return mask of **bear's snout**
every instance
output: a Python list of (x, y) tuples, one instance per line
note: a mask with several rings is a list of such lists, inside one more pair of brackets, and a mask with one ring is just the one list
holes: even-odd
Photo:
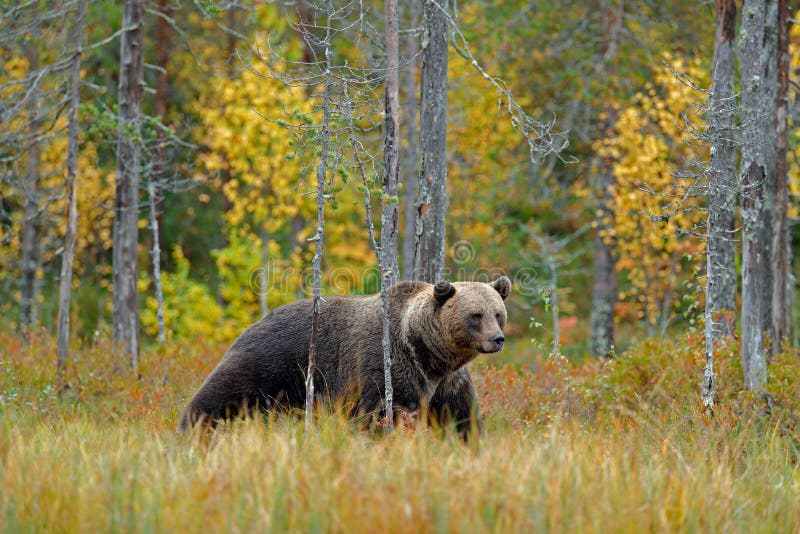
[(492, 353), (500, 351), (504, 345), (504, 336), (501, 331), (493, 336), (488, 340), (482, 340), (480, 344), (480, 352), (487, 353)]
[(503, 349), (502, 348), (504, 344), (504, 337), (502, 333), (497, 333), (492, 339), (492, 341), (497, 350)]

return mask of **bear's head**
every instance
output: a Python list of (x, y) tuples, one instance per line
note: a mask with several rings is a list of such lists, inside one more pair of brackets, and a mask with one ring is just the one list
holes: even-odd
[(504, 301), (511, 292), (511, 283), (508, 277), (502, 276), (490, 284), (477, 282), (458, 282), (440, 281), (434, 285), (434, 299), (438, 308), (439, 325), (451, 350), (458, 352), (471, 351), (482, 353), (493, 353), (502, 349), (504, 342), (503, 330), (507, 316)]

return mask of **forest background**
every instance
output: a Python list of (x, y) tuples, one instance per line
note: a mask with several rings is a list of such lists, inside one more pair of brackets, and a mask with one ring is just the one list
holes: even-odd
[[(505, 272), (516, 278), (518, 289), (509, 304), (514, 335), (552, 341), (552, 329), (541, 296), (551, 288), (548, 258), (560, 266), (557, 295), (565, 335), (563, 351), (578, 358), (589, 354), (589, 319), (593, 308), (594, 238), (598, 224), (615, 242), (617, 293), (614, 305), (618, 352), (640, 338), (695, 324), (705, 260), (701, 231), (691, 232), (706, 214), (690, 208), (665, 221), (657, 217), (671, 208), (667, 193), (708, 156), (708, 145), (690, 138), (705, 118), (697, 109), (709, 96), (681, 82), (676, 72), (708, 89), (713, 48), (714, 7), (712, 3), (631, 4), (603, 10), (590, 1), (563, 12), (560, 5), (544, 2), (523, 6), (495, 2), (458, 7), (458, 25), (483, 69), (502, 80), (530, 116), (555, 123), (553, 131), (566, 132), (570, 144), (557, 155), (531, 164), (526, 139), (516, 130), (496, 89), (451, 46), (448, 76), (448, 188), (447, 237), (448, 271), (465, 280), (477, 273)], [(256, 2), (244, 9), (234, 4), (226, 10), (188, 3), (148, 7), (145, 30), (145, 155), (140, 214), (139, 281), (143, 332), (148, 343), (157, 337), (146, 186), (156, 181), (167, 331), (176, 337), (199, 336), (229, 342), (259, 314), (310, 292), (311, 236), (315, 229), (314, 179), (308, 175), (314, 155), (288, 124), (313, 108), (304, 90), (264, 76), (266, 62), (279, 69), (303, 60), (304, 44), (292, 10), (278, 3)], [(90, 338), (110, 326), (119, 41), (121, 6), (92, 1), (86, 19), (86, 44), (102, 43), (83, 55), (77, 197), (78, 221), (72, 323), (79, 338)], [(55, 332), (65, 218), (66, 118), (53, 94), (64, 90), (63, 78), (52, 73), (43, 79), (43, 90), (55, 100), (39, 118), (50, 129), (37, 143), (41, 158), (36, 188), (27, 188), (27, 158), (7, 155), (2, 192), (2, 314), (12, 322), (26, 322), (20, 307), (27, 282), (32, 286), (31, 322)], [(367, 233), (359, 179), (336, 181), (335, 204), (328, 212), (325, 287), (339, 292), (374, 293), (380, 286)], [(401, 5), (401, 193), (414, 183), (416, 162), (409, 150), (409, 89), (418, 102), (419, 14)], [(24, 46), (41, 46), (41, 66), (68, 56), (68, 19), (3, 47), (5, 82), (25, 77), (31, 66)], [(344, 34), (334, 47), (338, 62), (369, 61), (373, 71), (382, 68), (382, 5), (364, 6), (366, 24), (375, 25), (352, 43)], [(362, 103), (359, 140), (377, 155), (382, 145), (380, 79), (370, 81), (374, 101)], [(35, 226), (33, 283), (24, 280), (21, 240), (26, 221)], [(612, 222), (606, 225), (597, 205), (605, 190), (614, 196)], [(788, 157), (793, 196), (800, 180), (795, 156)], [(33, 220), (24, 216), (26, 197), (37, 196)], [(605, 189), (600, 178), (608, 165), (615, 184)], [(374, 160), (369, 183), (381, 185)], [(405, 196), (400, 199), (401, 229), (406, 218)], [(256, 46), (267, 56), (264, 62), (251, 55)], [(380, 197), (373, 196), (374, 212), (380, 213)], [(530, 316), (545, 326), (531, 330)], [(617, 41), (611, 56), (607, 48), (610, 37)]]

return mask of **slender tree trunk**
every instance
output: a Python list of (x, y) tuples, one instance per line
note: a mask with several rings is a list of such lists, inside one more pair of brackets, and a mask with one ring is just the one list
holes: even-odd
[(261, 234), (262, 248), (262, 259), (263, 283), (258, 287), (259, 303), (260, 312), (263, 318), (269, 311), (268, 298), (269, 276), (270, 272), (269, 261), (269, 249), (270, 235), (266, 230), (262, 230)]
[(772, 303), (772, 353), (777, 354), (789, 339), (789, 309), (790, 279), (790, 244), (788, 222), (789, 189), (788, 184), (788, 146), (787, 125), (789, 104), (788, 91), (789, 67), (790, 63), (789, 44), (790, 6), (788, 0), (778, 0), (777, 72), (778, 82), (776, 101), (775, 126), (776, 133), (775, 196), (775, 204), (772, 221), (773, 231), (770, 263), (773, 269)]
[(742, 365), (744, 373), (745, 385), (748, 389), (761, 392), (766, 389), (766, 364), (763, 335), (764, 328), (763, 297), (765, 278), (765, 268), (764, 231), (758, 227), (764, 216), (763, 182), (765, 176), (764, 167), (749, 158), (742, 158), (750, 163), (744, 168), (742, 180), (743, 259), (742, 264), (743, 277), (742, 284), (742, 312), (741, 316), (742, 340)]
[(732, 126), (735, 109), (734, 81), (734, 50), (736, 15), (736, 0), (716, 0), (716, 22), (715, 45), (712, 70), (711, 135), (711, 182), (709, 186), (709, 202), (707, 224), (707, 278), (705, 315), (706, 363), (703, 374), (702, 395), (704, 406), (711, 408), (714, 403), (714, 349), (716, 338), (733, 334), (733, 315), (736, 305), (737, 281), (735, 263), (735, 205), (737, 188)]
[(421, 162), (418, 187), (416, 226), (415, 278), (428, 282), (434, 283), (443, 277), (445, 266), (445, 221), (447, 206), (447, 171), (446, 160), (448, 41), (449, 30), (447, 13), (443, 11), (449, 9), (449, 1), (423, 0), (423, 41), (421, 79), (421, 103), (420, 138)]
[[(160, 241), (160, 232), (163, 209), (163, 197), (161, 193), (167, 169), (166, 141), (161, 130), (158, 135), (154, 172), (148, 185), (148, 193), (150, 208), (150, 224), (153, 243), (152, 252), (152, 268), (157, 304), (158, 342), (161, 346), (165, 340), (164, 301), (160, 265), (161, 252)], [(158, 11), (164, 16), (158, 16), (156, 24), (156, 65), (155, 102), (156, 112), (162, 125), (167, 125), (168, 103), (168, 76), (169, 40), (168, 21), (164, 18), (170, 15), (166, 0), (158, 0)]]
[(761, 51), (761, 64), (765, 106), (761, 111), (764, 119), (760, 123), (763, 133), (765, 170), (764, 195), (764, 216), (763, 223), (765, 259), (764, 265), (765, 271), (763, 293), (762, 292), (765, 333), (769, 335), (771, 331), (774, 267), (771, 262), (776, 189), (776, 147), (778, 142), (776, 128), (776, 110), (778, 95), (777, 51), (778, 29), (778, 0), (765, 0), (764, 42)]
[[(39, 197), (38, 186), (40, 175), (40, 153), (38, 137), (41, 124), (40, 113), (40, 93), (38, 87), (31, 87), (28, 113), (28, 121), (32, 136), (31, 144), (28, 150), (26, 175), (23, 185), (23, 222), (21, 243), (22, 265), (22, 276), (20, 310), (20, 325), (23, 337), (27, 340), (35, 319), (35, 295), (36, 273), (38, 269), (38, 260), (37, 253)], [(38, 31), (34, 31), (27, 48), (27, 56), (30, 72), (36, 72), (40, 69)], [(36, 79), (33, 83), (37, 85), (41, 81)]]
[(399, 147), (399, 37), (397, 0), (385, 0), (385, 53), (386, 57), (384, 143), (384, 165), (380, 254), (379, 260), (381, 273), (381, 303), (383, 322), (382, 344), (384, 361), (385, 401), (384, 411), (387, 423), (387, 429), (391, 431), (393, 423), (393, 393), (391, 369), (392, 361), (389, 316), (388, 288), (396, 283), (399, 275), (398, 256), (399, 221), (398, 195)]
[(765, 329), (764, 292), (766, 281), (766, 253), (764, 225), (764, 199), (767, 170), (764, 151), (766, 138), (763, 124), (769, 121), (764, 115), (768, 107), (762, 59), (765, 35), (766, 9), (765, 0), (745, 0), (743, 8), (741, 33), (739, 41), (739, 50), (742, 85), (743, 128), (741, 200), (743, 235), (741, 337), (742, 364), (745, 386), (749, 389), (761, 393), (765, 392), (767, 381), (763, 334)]
[(595, 358), (611, 358), (614, 354), (614, 306), (617, 294), (616, 281), (616, 268), (615, 206), (614, 189), (616, 181), (610, 162), (603, 162), (597, 185), (598, 216), (594, 236), (594, 274), (592, 294), (592, 307), (590, 319), (590, 350)]
[[(166, 0), (158, 0), (158, 11), (162, 16), (157, 17), (156, 28), (156, 64), (158, 68), (156, 72), (155, 97), (156, 112), (163, 125), (166, 124), (168, 109), (168, 98), (169, 80), (168, 76), (169, 48), (169, 24), (165, 18), (171, 14)], [(162, 156), (161, 152), (163, 147), (159, 146), (159, 156)], [(166, 158), (160, 157), (162, 162)]]
[(560, 342), (559, 319), (559, 305), (557, 293), (558, 283), (558, 275), (557, 266), (550, 264), (551, 276), (551, 294), (550, 301), (553, 325), (553, 356), (560, 356)]
[(325, 197), (325, 188), (327, 181), (328, 154), (330, 143), (330, 129), (331, 77), (331, 42), (332, 24), (331, 15), (333, 8), (328, 0), (326, 6), (327, 17), (326, 28), (326, 36), (324, 41), (325, 53), (324, 91), (323, 100), (323, 120), (321, 134), (320, 161), (317, 167), (317, 189), (316, 193), (317, 211), (317, 224), (316, 233), (313, 239), (315, 243), (315, 252), (312, 263), (313, 273), (313, 296), (312, 329), (309, 350), (308, 366), (305, 384), (306, 389), (305, 410), (305, 432), (307, 436), (310, 431), (313, 419), (314, 389), (314, 376), (316, 372), (316, 351), (319, 327), (319, 318), (321, 299), (321, 285), (322, 271), (321, 264), (324, 247), (324, 235), (325, 221), (324, 217)]
[(616, 266), (614, 227), (614, 200), (612, 191), (616, 181), (612, 171), (604, 163), (604, 168), (599, 177), (598, 219), (594, 237), (594, 273), (591, 318), (590, 319), (590, 346), (593, 357), (610, 358), (614, 353), (614, 304), (616, 300)]
[(152, 178), (148, 183), (147, 189), (148, 191), (150, 228), (153, 239), (153, 245), (151, 253), (152, 259), (153, 277), (157, 302), (157, 309), (158, 341), (159, 345), (163, 345), (165, 338), (164, 299), (160, 267), (161, 253), (159, 234), (159, 223), (157, 213), (157, 204), (158, 192)]
[(56, 390), (60, 395), (65, 387), (64, 377), (69, 354), (71, 290), (78, 215), (76, 197), (76, 186), (79, 133), (78, 112), (80, 100), (80, 73), (83, 27), (86, 5), (86, 0), (78, 0), (72, 43), (74, 57), (70, 73), (68, 124), (68, 149), (66, 191), (67, 207), (67, 222), (62, 259), (60, 282), (57, 336)]
[(138, 374), (139, 334), (138, 292), (137, 285), (138, 270), (137, 263), (138, 241), (138, 191), (141, 166), (140, 134), (143, 73), (144, 0), (125, 0), (124, 5), (119, 91), (119, 115), (114, 232), (113, 269), (113, 338), (122, 345), (123, 355), (135, 374)]
[[(590, 319), (590, 348), (593, 356), (601, 358), (613, 357), (614, 351), (614, 306), (617, 294), (616, 285), (616, 246), (614, 233), (615, 221), (615, 206), (614, 189), (616, 181), (610, 161), (601, 162), (601, 170), (598, 177), (597, 196), (598, 219), (594, 237), (594, 273), (591, 318)], [(606, 31), (603, 46), (603, 63), (609, 65), (608, 76), (613, 77), (616, 71), (615, 64), (618, 46), (618, 40), (624, 12), (624, 2), (621, 0), (608, 4), (605, 10)], [(614, 108), (609, 105), (606, 131), (610, 134), (614, 129), (616, 120)]]
[[(406, 86), (407, 98), (406, 115), (408, 147), (406, 152), (405, 165), (405, 186), (403, 202), (404, 210), (404, 227), (403, 236), (402, 275), (404, 280), (411, 280), (414, 276), (414, 261), (416, 240), (415, 235), (416, 220), (415, 215), (416, 195), (417, 150), (418, 141), (417, 120), (417, 72), (418, 36), (411, 33), (406, 40), (406, 47), (409, 60), (409, 64), (406, 70)], [(410, 26), (415, 29), (418, 23), (417, 1), (412, 1), (408, 3), (409, 11)]]
[[(734, 49), (736, 14), (736, 0), (717, 0), (717, 25), (712, 84), (712, 103), (711, 132), (712, 139), (711, 162), (711, 180), (709, 198), (708, 236), (709, 272), (708, 292), (712, 313), (733, 313), (736, 307), (737, 284), (735, 265), (735, 204), (738, 187), (736, 175), (736, 156), (733, 141), (734, 134), (732, 128), (736, 105), (734, 89)], [(730, 316), (715, 330), (724, 336), (732, 334), (734, 319)]]
[(399, 228), (398, 189), (399, 155), (399, 40), (397, 0), (385, 0), (385, 48), (386, 60), (385, 93), (384, 150), (384, 165), (381, 232), (381, 247), (383, 263), (384, 278), (387, 283), (386, 287), (395, 283), (399, 276), (398, 253)]

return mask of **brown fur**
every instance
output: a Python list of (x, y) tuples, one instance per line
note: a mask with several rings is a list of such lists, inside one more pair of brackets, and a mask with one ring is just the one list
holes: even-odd
[[(444, 425), (454, 421), (462, 435), (481, 426), (473, 384), (465, 365), (482, 352), (493, 352), (502, 348), (502, 329), (506, 319), (504, 300), (510, 292), (510, 280), (503, 276), (492, 284), (472, 282), (440, 282), (434, 285), (418, 282), (403, 282), (388, 288), (392, 355), (392, 381), (396, 411), (428, 413), (435, 424)], [(266, 409), (303, 407), (305, 398), (304, 376), (307, 369), (312, 313), (312, 301), (303, 300), (276, 309), (243, 332), (191, 400), (179, 425), (184, 429), (200, 421), (214, 421), (239, 415), (244, 406)], [(353, 402), (353, 414), (380, 415), (383, 403), (384, 383), (380, 295), (326, 298), (321, 307), (315, 385), (320, 398), (336, 402)]]

